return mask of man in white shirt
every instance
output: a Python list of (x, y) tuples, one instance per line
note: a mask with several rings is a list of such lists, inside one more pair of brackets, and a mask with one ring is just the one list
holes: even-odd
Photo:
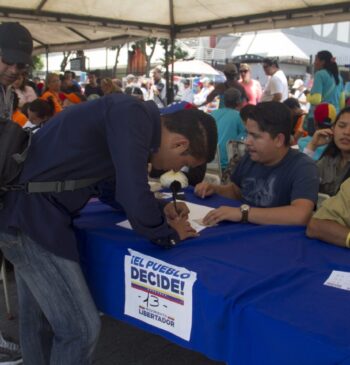
[(189, 103), (193, 103), (194, 101), (194, 95), (192, 90), (190, 81), (189, 79), (185, 79), (183, 82), (184, 88), (182, 92), (181, 93), (181, 101), (185, 101)]
[(267, 58), (263, 60), (263, 67), (266, 75), (270, 76), (269, 80), (264, 90), (261, 101), (273, 101), (282, 102), (288, 98), (288, 84), (287, 79), (283, 71), (279, 69), (278, 63), (276, 59), (271, 59)]

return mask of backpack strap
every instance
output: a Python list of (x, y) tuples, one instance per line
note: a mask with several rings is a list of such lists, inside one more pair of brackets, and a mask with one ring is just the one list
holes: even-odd
[(96, 178), (91, 178), (75, 180), (58, 181), (46, 182), (30, 182), (24, 185), (24, 189), (25, 189), (27, 193), (59, 193), (69, 191), (73, 191), (90, 186), (102, 180), (103, 178), (100, 177)]
[(100, 178), (91, 178), (75, 180), (57, 181), (45, 182), (32, 182), (21, 184), (13, 184), (2, 186), (0, 188), (0, 192), (19, 191), (23, 190), (30, 194), (31, 193), (58, 193), (70, 191), (72, 192), (82, 188), (84, 188), (94, 184), (106, 178), (104, 177)]
[(28, 138), (26, 147), (23, 151), (22, 153), (16, 153), (12, 155), (12, 158), (19, 164), (23, 163), (26, 159), (28, 154), (29, 149), (31, 145), (33, 135), (33, 131), (29, 128), (25, 128), (25, 130), (28, 134)]

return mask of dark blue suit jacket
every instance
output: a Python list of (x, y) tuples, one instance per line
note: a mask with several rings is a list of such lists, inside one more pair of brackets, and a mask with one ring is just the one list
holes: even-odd
[[(121, 94), (114, 94), (103, 98), (71, 107), (58, 114), (34, 135), (32, 145), (20, 179), (21, 183), (32, 181), (57, 181), (101, 177), (115, 180), (115, 200), (125, 211), (133, 227), (138, 233), (159, 244), (166, 244), (171, 240), (179, 240), (178, 234), (166, 223), (161, 207), (148, 188), (147, 167), (150, 154), (160, 146), (161, 131), (159, 111), (154, 103), (150, 102), (143, 103), (132, 97)], [(0, 230), (7, 231), (16, 228), (26, 233), (35, 241), (57, 255), (70, 259), (77, 260), (78, 256), (74, 232), (72, 228), (72, 218), (96, 192), (96, 187), (87, 187), (74, 192), (28, 194), (22, 191), (7, 193), (5, 199), (5, 209), (0, 211)]]

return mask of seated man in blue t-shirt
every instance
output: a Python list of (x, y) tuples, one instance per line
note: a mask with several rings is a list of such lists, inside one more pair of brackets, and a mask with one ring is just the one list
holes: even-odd
[(259, 224), (274, 224), (307, 225), (317, 200), (319, 181), (317, 168), (314, 162), (306, 155), (289, 147), (291, 124), (291, 116), (288, 107), (281, 103), (275, 102), (263, 102), (254, 107), (249, 106), (246, 124), (247, 134), (246, 144), (248, 153), (241, 160), (231, 178), (231, 183), (227, 185), (215, 185), (202, 182), (196, 186), (195, 193), (202, 198), (216, 193), (229, 198), (241, 200), (243, 204), (239, 207), (223, 206), (213, 210), (202, 220), (204, 224), (212, 225), (224, 220), (236, 222), (249, 222)]

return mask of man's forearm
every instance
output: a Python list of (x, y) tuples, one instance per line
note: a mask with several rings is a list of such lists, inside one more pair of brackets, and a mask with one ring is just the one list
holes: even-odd
[(252, 223), (259, 224), (266, 224), (289, 225), (306, 225), (310, 219), (312, 210), (304, 209), (300, 207), (299, 208), (291, 205), (287, 206), (278, 207), (270, 208), (258, 208), (252, 207), (249, 212), (248, 221)]
[(241, 195), (240, 190), (236, 185), (231, 183), (232, 184), (222, 185), (215, 185), (214, 187), (215, 193), (227, 198), (233, 199), (237, 199), (235, 200), (241, 199)]
[(309, 223), (307, 229), (306, 233), (308, 237), (312, 238), (316, 238), (339, 246), (345, 246), (347, 236), (350, 232), (350, 228), (342, 225), (337, 222), (330, 220), (324, 219), (320, 219), (312, 218)]

